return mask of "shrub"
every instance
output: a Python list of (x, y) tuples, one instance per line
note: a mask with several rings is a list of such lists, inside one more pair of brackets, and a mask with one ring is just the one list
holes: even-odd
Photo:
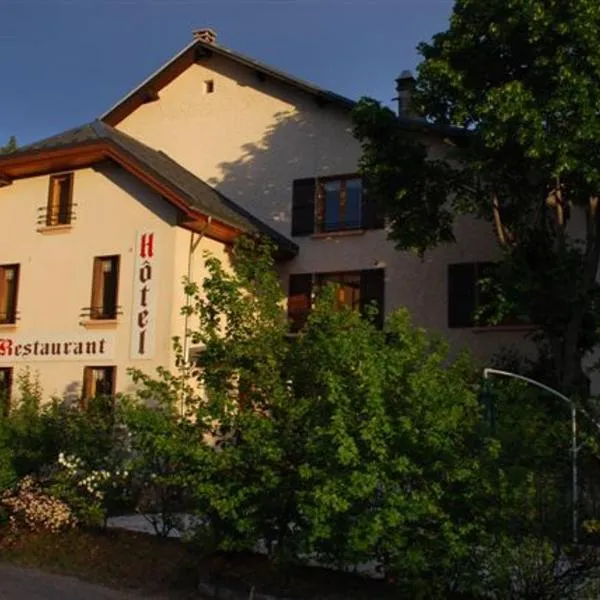
[[(72, 455), (66, 455), (61, 452), (55, 468), (52, 473), (49, 488), (53, 494), (68, 504), (80, 523), (87, 526), (105, 526), (108, 516), (115, 512), (115, 506), (121, 506), (128, 490), (128, 478), (129, 474), (125, 469), (120, 467), (99, 469), (92, 468), (79, 457)], [(110, 463), (110, 454), (106, 459), (106, 464)]]
[(77, 520), (65, 503), (43, 491), (40, 485), (32, 477), (28, 476), (19, 481), (15, 489), (5, 491), (0, 498), (0, 504), (8, 511), (10, 527), (16, 533), (24, 529), (36, 532), (41, 531), (48, 531), (54, 533), (76, 526)]

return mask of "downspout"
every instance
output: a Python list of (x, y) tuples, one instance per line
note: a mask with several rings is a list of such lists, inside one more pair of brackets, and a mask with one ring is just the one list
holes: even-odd
[[(208, 215), (206, 224), (198, 234), (198, 238), (195, 240), (195, 233), (191, 231), (187, 265), (187, 279), (191, 280), (192, 262), (192, 256), (205, 235), (212, 222), (212, 217)], [(184, 329), (183, 344), (182, 348), (185, 368), (185, 381), (187, 381), (188, 357), (188, 332), (189, 318), (188, 311), (186, 310), (184, 318)], [(182, 392), (181, 403), (181, 415), (184, 416), (184, 395)], [(190, 307), (190, 297), (186, 293), (186, 309)]]

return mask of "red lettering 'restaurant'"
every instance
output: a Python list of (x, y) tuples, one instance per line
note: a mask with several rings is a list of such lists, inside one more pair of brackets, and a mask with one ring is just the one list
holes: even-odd
[(13, 356), (13, 340), (6, 338), (2, 338), (0, 341), (0, 356)]

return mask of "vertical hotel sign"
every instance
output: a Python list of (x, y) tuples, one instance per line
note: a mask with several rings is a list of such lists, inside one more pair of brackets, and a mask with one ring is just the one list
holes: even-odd
[(154, 231), (138, 231), (136, 237), (134, 273), (133, 306), (131, 340), (131, 359), (151, 359), (154, 355), (156, 328), (156, 310), (158, 289), (157, 248), (157, 239)]

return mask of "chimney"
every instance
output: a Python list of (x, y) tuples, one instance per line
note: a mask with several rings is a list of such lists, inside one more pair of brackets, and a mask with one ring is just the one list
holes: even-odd
[(397, 97), (395, 98), (398, 102), (398, 116), (406, 118), (414, 118), (415, 114), (412, 108), (412, 96), (416, 81), (411, 72), (405, 69), (396, 80), (396, 85)]
[(202, 41), (211, 44), (216, 44), (217, 34), (213, 29), (209, 28), (203, 28), (193, 32), (193, 39)]

